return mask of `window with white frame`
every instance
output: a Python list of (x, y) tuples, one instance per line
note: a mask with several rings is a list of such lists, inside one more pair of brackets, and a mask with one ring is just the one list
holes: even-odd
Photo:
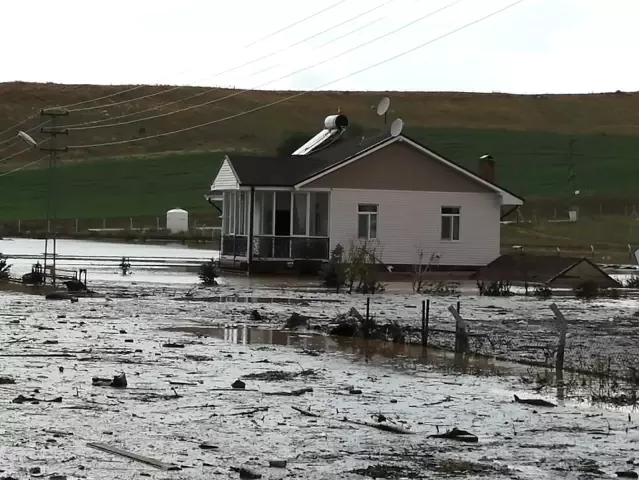
[(377, 239), (378, 233), (377, 234), (378, 226), (378, 205), (372, 204), (358, 204), (358, 238), (364, 240)]
[(448, 241), (459, 241), (460, 237), (460, 228), (461, 208), (459, 207), (443, 206), (445, 207), (441, 207), (441, 239)]

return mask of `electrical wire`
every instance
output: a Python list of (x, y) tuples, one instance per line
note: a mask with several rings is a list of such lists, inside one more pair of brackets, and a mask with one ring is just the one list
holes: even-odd
[[(36, 147), (31, 146), (19, 151), (0, 159), (0, 163), (2, 163), (16, 157), (20, 155), (36, 148), (38, 147)], [(40, 145), (44, 144), (50, 140), (50, 138), (47, 138), (41, 142), (40, 141)]]
[[(350, 0), (341, 0), (325, 8), (284, 27), (261, 38), (243, 47), (247, 48), (255, 44), (278, 34), (288, 29), (298, 25), (319, 15), (324, 12)], [(146, 85), (137, 85), (124, 90), (100, 97), (58, 107), (68, 109), (95, 102), (105, 100), (146, 87)], [(38, 117), (40, 113), (37, 113), (0, 132), (0, 136)], [(26, 132), (29, 133), (46, 124), (46, 122), (34, 127)], [(132, 99), (125, 103), (138, 100), (145, 97)], [(105, 108), (114, 104), (100, 107)], [(8, 142), (4, 141), (1, 145)], [(180, 73), (184, 73), (185, 70)]]
[[(250, 89), (240, 90), (234, 92), (228, 95), (206, 102), (186, 107), (176, 110), (130, 121), (80, 127), (66, 127), (71, 131), (78, 131), (105, 128), (128, 125), (165, 117), (188, 111), (205, 106), (214, 104), (228, 99), (272, 84), (337, 59), (343, 56), (375, 42), (386, 38), (419, 22), (423, 21), (455, 5), (460, 3), (465, 0), (456, 0), (440, 8), (430, 12), (416, 19), (393, 30), (375, 38), (367, 41), (329, 58), (297, 70), (276, 79), (268, 81)], [(252, 74), (253, 76), (274, 67), (269, 67), (256, 72)]]
[(9, 171), (2, 173), (0, 173), (0, 178), (9, 175), (27, 168), (28, 167), (40, 162), (48, 158), (49, 154), (38, 159), (28, 163)]
[[(385, 2), (362, 13), (360, 13), (350, 18), (328, 28), (289, 45), (283, 48), (254, 59), (242, 64), (217, 73), (207, 79), (213, 79), (226, 74), (237, 70), (286, 51), (337, 28), (360, 18), (397, 0), (386, 0)], [(154, 97), (187, 87), (180, 85), (132, 99), (105, 105), (101, 105), (72, 110), (69, 112), (83, 112), (92, 110), (109, 108)], [(137, 115), (143, 113), (162, 107), (168, 106), (207, 94), (218, 89), (214, 87), (182, 99), (160, 105), (146, 110), (123, 115), (117, 117), (87, 122), (85, 124), (97, 123), (107, 120), (114, 120)]]
[(295, 26), (300, 23), (318, 16), (323, 13), (344, 3), (349, 0), (340, 0), (328, 6), (319, 11), (304, 18), (295, 24), (290, 25), (280, 29), (273, 33), (252, 42), (244, 46), (244, 48), (250, 47), (270, 37), (274, 36)]
[(69, 146), (68, 149), (85, 149), (119, 145), (149, 140), (173, 135), (234, 119), (294, 99), (362, 73), (409, 54), (429, 45), (491, 18), (526, 1), (527, 0), (518, 0), (510, 4), (482, 17), (421, 44), (363, 68), (314, 88), (255, 108), (219, 119), (187, 127), (177, 130), (134, 139), (91, 144)]

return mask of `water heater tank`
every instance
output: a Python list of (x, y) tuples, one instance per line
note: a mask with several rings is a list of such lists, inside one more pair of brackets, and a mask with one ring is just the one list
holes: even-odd
[(348, 126), (348, 119), (345, 115), (337, 114), (338, 115), (333, 115), (326, 117), (324, 124), (327, 130), (342, 130)]

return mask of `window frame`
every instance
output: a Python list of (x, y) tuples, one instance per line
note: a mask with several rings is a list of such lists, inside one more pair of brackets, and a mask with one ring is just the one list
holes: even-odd
[[(358, 204), (357, 215), (357, 236), (358, 240), (370, 241), (379, 239), (379, 204), (367, 203)], [(361, 217), (366, 217), (366, 236), (360, 236), (360, 221)], [(375, 235), (371, 237), (371, 230), (372, 220), (373, 216), (375, 220)]]
[[(440, 207), (440, 240), (446, 242), (461, 242), (461, 221), (462, 207), (460, 206), (445, 205)], [(448, 238), (444, 236), (444, 220), (447, 219), (450, 223), (450, 229)], [(445, 212), (445, 210), (456, 210), (456, 212)], [(457, 228), (455, 233), (455, 219), (457, 222)], [(456, 238), (454, 237), (456, 232)]]

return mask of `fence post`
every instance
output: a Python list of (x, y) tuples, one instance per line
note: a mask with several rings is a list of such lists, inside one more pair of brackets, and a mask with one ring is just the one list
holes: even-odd
[(455, 353), (468, 353), (468, 339), (465, 322), (455, 307), (451, 305), (449, 308), (450, 313), (453, 315), (456, 321), (455, 338)]
[(49, 219), (47, 222), (47, 232), (50, 233), (51, 231), (51, 222)]
[(75, 221), (75, 233), (78, 233), (79, 231), (79, 219), (76, 218)]
[(21, 220), (18, 220), (18, 233), (21, 233)]
[(567, 320), (555, 304), (551, 304), (550, 307), (556, 319), (559, 330), (559, 341), (556, 358), (556, 374), (558, 381), (563, 380), (563, 374), (565, 350), (566, 337), (567, 333)]
[(459, 301), (457, 301), (456, 305), (456, 309), (458, 314), (462, 314), (460, 313), (461, 311), (461, 302)]
[(422, 300), (422, 346), (427, 349), (428, 343), (428, 336), (429, 320), (430, 300), (425, 300), (427, 301)]
[(160, 230), (160, 217), (156, 217), (156, 230)]
[(133, 230), (133, 219), (131, 216), (129, 219), (129, 229), (132, 230)]
[(106, 228), (106, 219), (103, 219), (102, 224), (102, 229), (105, 230)]
[(366, 308), (366, 322), (368, 323), (370, 319), (370, 297), (367, 297)]

